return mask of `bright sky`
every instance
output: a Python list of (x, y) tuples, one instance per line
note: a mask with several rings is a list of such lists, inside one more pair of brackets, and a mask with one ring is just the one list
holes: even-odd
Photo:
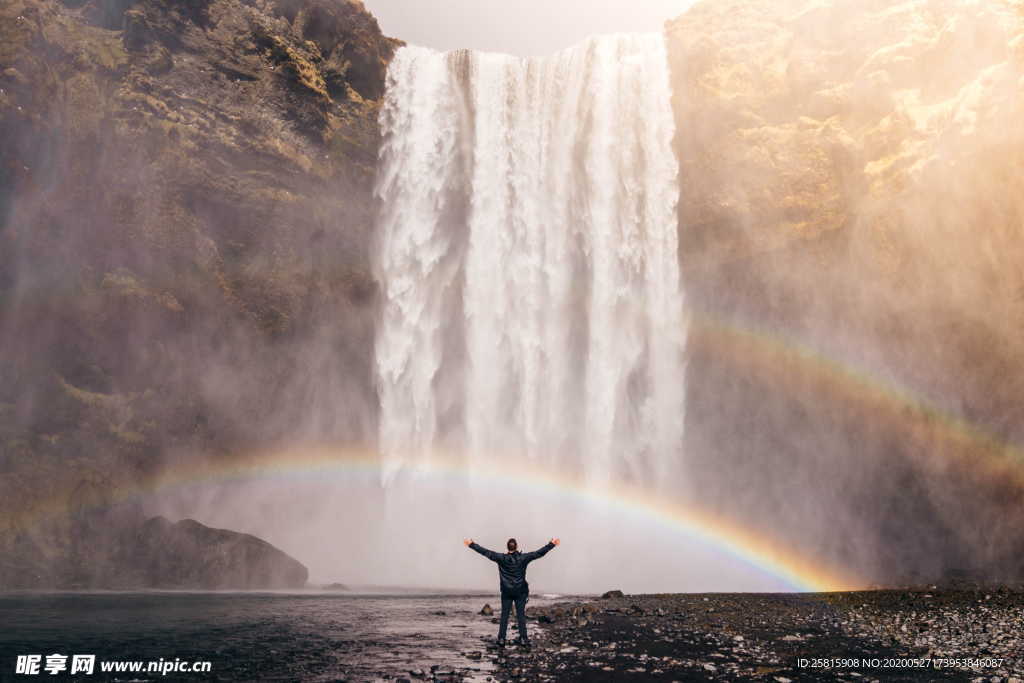
[(579, 42), (590, 35), (620, 32), (652, 32), (661, 30), (665, 21), (682, 14), (695, 0), (364, 0), (366, 6), (377, 18), (385, 34), (413, 44), (444, 50), (465, 48), (522, 55), (546, 55)]

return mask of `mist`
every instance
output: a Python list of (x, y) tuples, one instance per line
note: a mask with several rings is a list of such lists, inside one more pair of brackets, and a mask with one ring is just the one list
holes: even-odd
[[(78, 538), (103, 538), (154, 514), (254, 534), (307, 565), (311, 583), (493, 589), (493, 568), (461, 546), (467, 536), (499, 551), (511, 535), (527, 550), (560, 536), (558, 552), (530, 569), (535, 589), (551, 593), (806, 589), (756, 557), (750, 538), (822, 576), (842, 576), (858, 586), (1021, 577), (1024, 537), (1022, 449), (1024, 278), (1020, 269), (1024, 192), (1018, 178), (1024, 130), (1019, 101), (1024, 41), (1019, 10), (1002, 2), (962, 8), (943, 3), (597, 3), (365, 2), (380, 24), (354, 3), (210, 1), (200, 9), (48, 1), (12, 9), (0, 87), (0, 362), (1, 512), (4, 585), (107, 585), (111, 564), (99, 540), (93, 555)], [(745, 533), (729, 537), (706, 520), (704, 536), (656, 512), (673, 503)], [(636, 487), (651, 509), (578, 493), (610, 484)], [(336, 467), (308, 468), (290, 453), (323, 448)], [(559, 485), (537, 484), (533, 470), (549, 473)], [(497, 459), (501, 476), (480, 476)]]
[[(602, 592), (614, 588), (630, 591), (659, 592), (675, 590), (682, 584), (695, 591), (729, 589), (753, 591), (793, 590), (795, 585), (743, 561), (723, 549), (696, 542), (678, 529), (645, 515), (595, 503), (585, 503), (563, 493), (538, 494), (536, 488), (514, 483), (436, 481), (433, 477), (411, 477), (409, 481), (383, 488), (371, 475), (346, 475), (313, 482), (313, 477), (291, 476), (281, 479), (248, 479), (231, 484), (183, 486), (152, 499), (153, 511), (170, 517), (195, 516), (210, 525), (256, 534), (302, 560), (309, 567), (312, 586), (340, 582), (355, 590), (376, 587), (400, 587), (453, 590), (494, 590), (493, 565), (466, 551), (462, 538), (472, 538), (485, 547), (501, 550), (507, 538), (515, 536), (524, 550), (535, 550), (555, 536), (563, 539), (556, 555), (531, 567), (529, 580), (535, 592), (569, 594)], [(622, 572), (623, 563), (632, 564), (631, 572)]]

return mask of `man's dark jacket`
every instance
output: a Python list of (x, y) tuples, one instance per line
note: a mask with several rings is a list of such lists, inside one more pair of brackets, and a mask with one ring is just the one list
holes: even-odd
[(518, 551), (510, 553), (498, 553), (487, 549), (474, 542), (469, 547), (484, 556), (498, 564), (500, 580), (500, 588), (503, 595), (515, 596), (529, 591), (529, 586), (526, 580), (526, 568), (530, 562), (543, 556), (555, 547), (554, 543), (549, 543), (534, 552), (522, 553)]

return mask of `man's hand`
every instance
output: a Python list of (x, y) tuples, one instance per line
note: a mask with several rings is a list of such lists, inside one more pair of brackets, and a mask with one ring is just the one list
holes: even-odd
[(554, 545), (556, 546), (560, 545), (560, 539), (556, 538), (552, 538), (549, 542)]
[(464, 545), (468, 547), (469, 546), (473, 543), (473, 540), (469, 538), (467, 538), (463, 540), (464, 544)]

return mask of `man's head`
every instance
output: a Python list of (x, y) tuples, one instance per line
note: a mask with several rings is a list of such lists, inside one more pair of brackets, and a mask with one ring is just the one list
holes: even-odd
[(516, 539), (510, 538), (507, 542), (507, 548), (510, 553), (517, 551), (517, 543)]

